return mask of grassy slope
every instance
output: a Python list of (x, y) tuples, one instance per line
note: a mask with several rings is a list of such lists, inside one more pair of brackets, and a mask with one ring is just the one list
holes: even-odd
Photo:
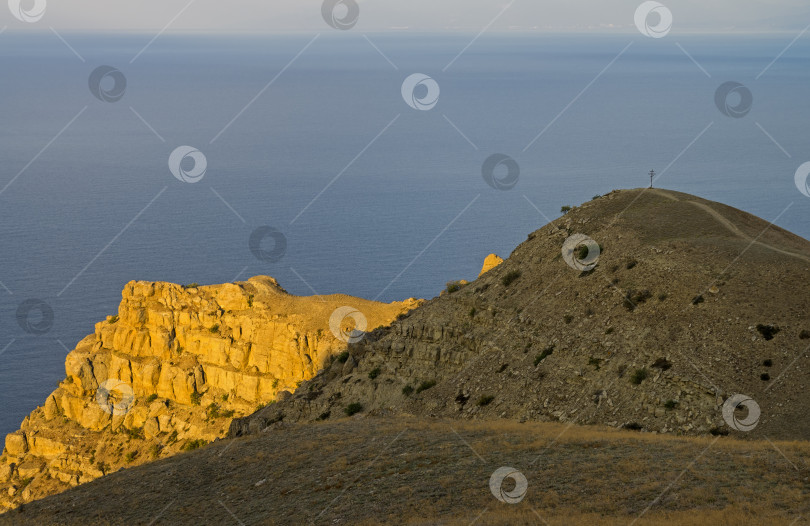
[[(256, 436), (218, 442), (203, 449), (111, 475), (0, 516), (0, 525), (101, 524), (286, 524), (470, 524), (533, 524), (545, 521), (550, 524), (625, 524), (642, 515), (636, 524), (794, 524), (801, 515), (810, 516), (810, 444), (803, 442), (740, 441), (726, 437), (688, 438), (555, 423), (474, 422), (358, 417), (317, 424), (282, 426)], [(502, 504), (489, 492), (488, 481), (494, 469), (510, 465), (526, 475), (529, 486), (526, 498), (517, 505)]]

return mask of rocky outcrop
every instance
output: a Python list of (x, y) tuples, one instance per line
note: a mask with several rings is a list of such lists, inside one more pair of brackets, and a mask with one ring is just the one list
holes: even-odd
[(246, 415), (275, 400), (279, 393), (295, 390), (299, 383), (312, 377), (362, 332), (389, 323), (421, 303), (416, 300), (384, 304), (347, 296), (297, 297), (286, 293), (273, 278), (260, 276), (241, 283), (206, 286), (131, 281), (124, 288), (118, 314), (96, 324), (95, 332), (81, 340), (65, 360), (66, 377), (44, 403), (25, 418), (19, 430), (7, 436), (0, 464), (0, 511), (89, 480), (118, 469), (193, 448), (224, 435), (232, 418)]
[(493, 253), (488, 255), (485, 259), (481, 270), (479, 274), (479, 277), (501, 264), (504, 260), (495, 254)]

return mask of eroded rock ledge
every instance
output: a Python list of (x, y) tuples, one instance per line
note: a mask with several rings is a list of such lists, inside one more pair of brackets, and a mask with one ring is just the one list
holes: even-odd
[[(193, 448), (224, 435), (232, 418), (246, 415), (273, 401), (281, 390), (294, 390), (299, 383), (316, 375), (331, 355), (346, 348), (352, 328), (369, 330), (388, 323), (421, 303), (415, 299), (385, 304), (342, 295), (299, 297), (288, 294), (272, 277), (258, 276), (245, 282), (206, 286), (184, 286), (160, 282), (130, 282), (124, 288), (118, 314), (96, 324), (94, 333), (81, 340), (66, 359), (66, 377), (44, 403), (25, 418), (19, 430), (7, 436), (0, 464), (0, 511), (94, 479), (112, 471)], [(355, 316), (332, 316), (340, 307), (350, 307)]]

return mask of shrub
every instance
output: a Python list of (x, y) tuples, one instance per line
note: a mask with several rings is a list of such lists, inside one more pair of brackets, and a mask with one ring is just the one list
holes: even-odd
[(203, 394), (196, 391), (190, 395), (192, 405), (196, 406), (200, 405)]
[(153, 444), (150, 449), (150, 452), (153, 459), (155, 459), (159, 457), (160, 453), (162, 450), (162, 446), (159, 444)]
[(762, 335), (765, 340), (772, 340), (777, 333), (781, 331), (780, 327), (772, 325), (768, 325), (758, 324), (756, 327), (757, 331)]
[(469, 314), (469, 315), (471, 318), (475, 316), (476, 312), (476, 310), (474, 307), (470, 309)]
[(254, 295), (252, 294), (250, 294), (247, 300), (248, 308), (252, 308), (253, 307)]
[(321, 421), (326, 420), (331, 416), (331, 411), (327, 410), (319, 415), (317, 419)]
[(167, 439), (167, 443), (168, 445), (172, 444), (177, 441), (178, 434), (178, 430), (174, 430)]
[(135, 439), (145, 439), (145, 436), (143, 432), (143, 427), (139, 427), (131, 428), (122, 427), (123, 432), (127, 435), (130, 440)]
[(368, 375), (369, 379), (373, 380), (377, 378), (381, 372), (381, 368), (376, 368), (371, 371), (370, 371)]
[(810, 330), (801, 330), (799, 334), (799, 338), (804, 340), (805, 339), (810, 339)]
[(402, 394), (406, 396), (410, 396), (414, 391), (414, 389), (411, 385), (407, 385), (402, 388)]
[(637, 260), (633, 259), (629, 261), (628, 261), (626, 265), (626, 269), (630, 270), (634, 268), (638, 264)]
[(639, 431), (643, 429), (643, 428), (639, 423), (635, 422), (631, 422), (624, 424), (622, 427), (629, 430)]
[(209, 331), (209, 332), (213, 334), (218, 332), (220, 327), (218, 324), (216, 324), (210, 328)]
[(360, 412), (364, 409), (363, 408), (362, 404), (356, 402), (348, 405), (344, 410), (344, 411), (347, 416), (351, 416)]
[(491, 395), (482, 395), (477, 402), (477, 404), (480, 408), (489, 404), (493, 401), (495, 397)]
[(678, 401), (670, 399), (671, 400), (667, 400), (664, 404), (665, 409), (669, 410), (673, 410), (679, 403)]
[(600, 198), (603, 196), (596, 194), (598, 195), (593, 196), (592, 200), (595, 200)]
[(461, 289), (463, 283), (459, 281), (451, 281), (446, 283), (446, 292), (449, 293), (453, 293)]
[(502, 277), (502, 284), (507, 287), (521, 276), (521, 271), (517, 270), (513, 270), (508, 272), (505, 276)]
[(108, 322), (109, 324), (113, 324), (119, 321), (119, 316), (117, 315), (113, 315), (108, 318)]
[(343, 351), (337, 355), (337, 361), (340, 363), (346, 363), (350, 355), (348, 351)]
[(565, 205), (561, 207), (560, 211), (564, 214), (568, 212), (572, 209), (572, 207), (568, 205)]
[(180, 448), (184, 451), (192, 451), (200, 448), (206, 445), (208, 443), (202, 439), (198, 439), (194, 440), (191, 440), (187, 442)]
[(598, 358), (593, 357), (589, 357), (588, 365), (594, 366), (595, 370), (600, 370), (601, 362), (602, 360)]
[(434, 380), (427, 380), (429, 381), (424, 381), (417, 387), (416, 392), (418, 394), (422, 392), (435, 386), (437, 382)]
[(615, 330), (615, 328), (613, 327), (608, 327), (605, 332), (606, 335), (612, 334)]
[(760, 377), (762, 381), (768, 381), (770, 380), (770, 376), (769, 373), (762, 373)]
[(770, 359), (765, 359), (762, 365), (766, 367), (770, 367), (773, 365), (773, 361)]
[(573, 315), (567, 314), (568, 315), (564, 315), (563, 319), (566, 324), (570, 324), (573, 321), (574, 317)]
[(642, 368), (643, 369), (638, 369), (634, 371), (630, 378), (631, 383), (635, 385), (639, 385), (648, 377), (648, 373), (646, 369)]
[(505, 371), (508, 366), (508, 364), (504, 363), (506, 364), (502, 364), (498, 371), (498, 373), (501, 373)]
[(660, 293), (658, 296), (658, 300), (663, 302), (664, 301), (667, 299), (668, 295), (667, 293)]
[(661, 371), (666, 371), (672, 367), (672, 363), (670, 362), (665, 358), (658, 358), (652, 365), (653, 368), (657, 368), (663, 370)]
[(199, 286), (200, 285), (196, 282), (192, 282), (194, 283), (183, 285), (183, 289), (198, 288)]
[(279, 380), (280, 379), (276, 378), (273, 380), (272, 387), (274, 389), (278, 389), (279, 384)]
[(534, 364), (534, 366), (536, 366), (545, 359), (545, 358), (553, 353), (554, 348), (553, 344), (545, 349), (535, 357)]
[(704, 302), (705, 300), (703, 296), (701, 295), (696, 295), (691, 301), (692, 305), (697, 305)]
[(146, 403), (149, 404), (150, 404), (155, 401), (158, 397), (158, 395), (153, 393), (146, 398)]
[(125, 456), (125, 458), (126, 462), (130, 463), (132, 462), (136, 459), (138, 455), (138, 450), (128, 452)]
[(644, 290), (638, 291), (630, 289), (626, 293), (624, 299), (624, 305), (627, 310), (632, 312), (641, 304), (647, 301), (647, 300), (653, 296), (649, 290)]

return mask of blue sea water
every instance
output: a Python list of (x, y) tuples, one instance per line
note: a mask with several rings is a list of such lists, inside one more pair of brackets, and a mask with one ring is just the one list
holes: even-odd
[[(10, 432), (64, 377), (64, 356), (100, 320), (116, 311), (123, 285), (130, 280), (217, 283), (268, 273), (295, 295), (346, 293), (385, 301), (436, 295), (450, 279), (473, 278), (490, 251), (505, 256), (531, 232), (559, 215), (561, 205), (575, 205), (613, 189), (646, 186), (650, 168), (662, 175), (655, 185), (696, 194), (749, 211), (803, 236), (810, 237), (810, 201), (793, 185), (796, 167), (810, 159), (809, 42), (801, 38), (768, 68), (793, 37), (789, 35), (721, 36), (697, 35), (649, 39), (639, 35), (484, 35), (459, 56), (474, 35), (348, 33), (246, 37), (161, 36), (139, 56), (152, 35), (63, 35), (75, 53), (53, 34), (0, 34), (0, 105), (2, 109), (0, 181), (0, 319), (0, 435)], [(207, 173), (197, 184), (182, 183), (171, 175), (167, 162), (172, 151), (183, 144), (197, 148), (207, 157)], [(414, 72), (431, 76), (441, 88), (438, 104), (428, 112), (411, 109), (400, 94), (403, 80)], [(518, 184), (509, 191), (492, 189), (481, 176), (482, 162), (494, 152), (511, 156), (521, 168)], [(89, 91), (88, 76), (101, 64), (118, 68), (128, 81), (123, 99), (113, 103), (100, 101)], [(724, 116), (715, 105), (715, 90), (726, 81), (742, 82), (753, 94), (752, 110), (741, 119)], [(287, 239), (287, 251), (278, 262), (259, 261), (249, 250), (250, 233), (264, 224), (280, 230)], [(15, 318), (20, 303), (31, 298), (43, 299), (53, 310), (53, 327), (40, 336), (25, 332)]]

